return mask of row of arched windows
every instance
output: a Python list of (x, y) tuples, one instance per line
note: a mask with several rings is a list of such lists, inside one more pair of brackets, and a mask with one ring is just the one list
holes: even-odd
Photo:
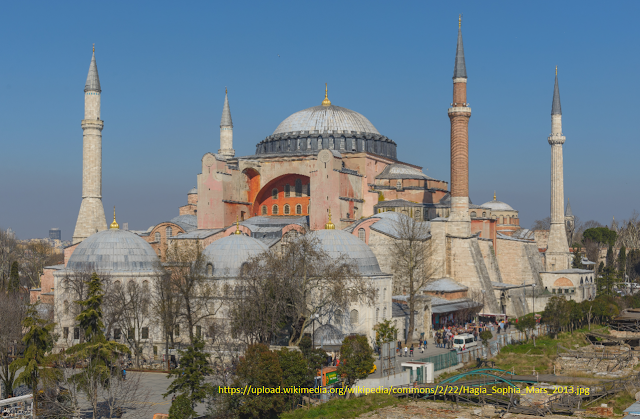
[[(168, 226), (170, 227), (166, 227), (165, 234), (166, 238), (169, 238), (173, 236), (173, 232), (172, 227)], [(156, 231), (154, 235), (154, 237), (155, 241), (160, 242), (161, 240), (161, 236), (160, 232)]]
[[(283, 208), (283, 214), (286, 215), (290, 215), (291, 213), (291, 209), (289, 204), (285, 204)], [(272, 207), (271, 215), (278, 215), (279, 213), (279, 209), (278, 205), (274, 204)], [(299, 204), (295, 206), (295, 214), (298, 215), (302, 215), (302, 206), (303, 205)], [(261, 206), (261, 215), (268, 215), (268, 209), (266, 205)]]

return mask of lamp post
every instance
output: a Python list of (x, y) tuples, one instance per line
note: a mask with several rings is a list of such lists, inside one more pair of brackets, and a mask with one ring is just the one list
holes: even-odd
[(317, 313), (313, 315), (312, 320), (313, 329), (312, 336), (312, 349), (315, 349), (315, 322), (318, 318), (319, 317)]
[(483, 300), (483, 304), (482, 311), (483, 309), (483, 314), (485, 314), (485, 290), (483, 289), (480, 291), (482, 292)]
[(532, 285), (533, 301), (533, 305), (534, 321), (535, 319), (535, 290), (536, 284), (534, 283)]

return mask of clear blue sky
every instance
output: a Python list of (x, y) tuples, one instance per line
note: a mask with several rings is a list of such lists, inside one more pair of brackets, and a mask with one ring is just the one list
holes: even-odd
[(523, 226), (549, 215), (550, 149), (548, 142), (555, 65), (559, 67), (564, 132), (565, 192), (577, 217), (609, 224), (612, 216), (622, 220), (640, 207), (638, 188), (638, 72), (639, 2), (483, 2), (475, 1), (447, 2), (333, 1), (175, 2), (95, 2), (1, 2), (0, 11), (0, 227), (14, 229), (20, 238), (46, 237), (50, 227), (61, 227), (64, 240), (72, 236), (81, 200), (83, 90), (94, 41), (102, 89), (103, 149), (103, 201), (109, 223), (112, 205), (118, 206), (118, 222), (128, 222), (131, 229), (143, 229), (178, 215), (178, 207), (186, 203), (186, 192), (195, 185), (203, 153), (219, 149), (219, 124), (226, 85), (229, 89), (236, 155), (247, 155), (290, 114), (321, 102), (326, 81), (333, 104), (361, 112), (384, 134), (397, 142), (399, 159), (422, 166), (431, 177), (449, 181), (449, 120), (458, 13), (463, 13), (463, 30), (468, 78), (468, 99), (473, 111), (470, 123), (470, 192), (473, 203), (489, 201), (496, 189), (498, 198), (519, 210)]

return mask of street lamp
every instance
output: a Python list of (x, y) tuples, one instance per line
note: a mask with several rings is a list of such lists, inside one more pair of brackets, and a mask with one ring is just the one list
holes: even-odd
[(532, 285), (533, 301), (533, 305), (534, 321), (535, 319), (535, 290), (536, 284), (534, 283)]
[(483, 300), (483, 304), (482, 311), (483, 309), (483, 314), (485, 314), (485, 290), (483, 289), (480, 291), (482, 292)]
[(317, 313), (312, 316), (313, 320), (312, 321), (313, 328), (312, 337), (312, 349), (315, 349), (315, 322), (319, 317), (319, 315)]

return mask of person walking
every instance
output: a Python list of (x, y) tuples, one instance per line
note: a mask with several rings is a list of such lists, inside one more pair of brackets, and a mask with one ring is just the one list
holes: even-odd
[(126, 368), (123, 367), (122, 373), (123, 381), (126, 381)]
[(410, 356), (413, 357), (414, 348), (414, 344), (412, 342), (410, 349)]
[(408, 355), (408, 349), (406, 345), (404, 347), (404, 357), (407, 357)]

